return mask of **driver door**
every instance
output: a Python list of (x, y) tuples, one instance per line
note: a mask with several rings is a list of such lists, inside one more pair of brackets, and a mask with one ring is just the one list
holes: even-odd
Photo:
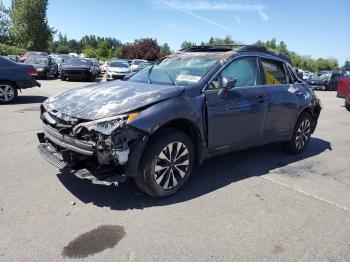
[[(233, 146), (236, 144), (240, 147), (250, 146), (263, 137), (267, 115), (268, 107), (266, 90), (262, 83), (261, 74), (257, 57), (243, 57), (234, 60), (217, 75), (205, 90), (208, 119), (208, 138), (209, 150), (214, 150), (218, 148)], [(223, 77), (236, 79), (237, 81), (234, 88), (225, 91), (224, 94), (219, 94)]]

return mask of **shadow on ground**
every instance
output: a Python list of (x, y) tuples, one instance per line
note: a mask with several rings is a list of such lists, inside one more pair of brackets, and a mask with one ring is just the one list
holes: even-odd
[(41, 103), (45, 101), (48, 97), (44, 96), (36, 96), (20, 95), (20, 93), (16, 100), (10, 103), (9, 105), (24, 104), (28, 104)]
[(279, 144), (275, 144), (232, 153), (216, 157), (207, 161), (201, 166), (196, 168), (194, 172), (182, 191), (169, 198), (156, 200), (140, 193), (132, 178), (116, 187), (112, 186), (109, 187), (91, 184), (88, 180), (81, 180), (68, 173), (62, 173), (57, 175), (59, 179), (66, 188), (81, 201), (85, 203), (92, 203), (99, 207), (109, 207), (114, 210), (141, 209), (154, 206), (168, 205), (193, 199), (221, 188), (240, 180), (255, 176), (261, 176), (267, 174), (272, 170), (278, 168), (318, 155), (327, 150), (332, 150), (330, 143), (318, 138), (311, 138), (310, 142), (306, 150), (302, 154), (296, 155), (289, 155), (282, 152)]

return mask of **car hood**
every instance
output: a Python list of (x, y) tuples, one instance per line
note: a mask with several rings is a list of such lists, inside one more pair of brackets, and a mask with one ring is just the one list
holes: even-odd
[(178, 86), (158, 85), (125, 81), (114, 81), (104, 83), (76, 88), (54, 96), (46, 100), (43, 105), (47, 111), (57, 111), (70, 117), (88, 120), (94, 120), (126, 113), (151, 104), (180, 95), (183, 92), (184, 88)]

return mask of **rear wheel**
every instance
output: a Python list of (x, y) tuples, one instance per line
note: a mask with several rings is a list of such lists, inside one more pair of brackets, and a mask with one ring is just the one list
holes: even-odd
[(49, 71), (45, 73), (45, 79), (48, 80), (50, 79), (50, 72)]
[(136, 183), (141, 190), (151, 196), (157, 198), (167, 197), (174, 194), (183, 187), (190, 175), (194, 164), (194, 148), (192, 143), (188, 136), (182, 132), (171, 129), (164, 129), (150, 139), (141, 161), (138, 174), (135, 178)]
[(0, 103), (5, 104), (5, 103), (9, 103), (13, 101), (17, 98), (18, 94), (17, 89), (13, 84), (6, 82), (0, 82)]
[(60, 78), (61, 80), (62, 81), (66, 81), (68, 79), (66, 77), (61, 74)]
[(302, 152), (306, 147), (309, 141), (314, 123), (314, 121), (310, 113), (304, 112), (299, 118), (294, 128), (294, 130), (292, 136), (290, 140), (283, 143), (284, 150), (288, 153), (293, 154), (297, 154)]

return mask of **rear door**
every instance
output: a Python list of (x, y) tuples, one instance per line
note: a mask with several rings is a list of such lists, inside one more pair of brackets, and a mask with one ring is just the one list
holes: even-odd
[(267, 135), (276, 134), (282, 134), (290, 132), (293, 127), (298, 111), (298, 99), (302, 94), (300, 89), (297, 84), (292, 83), (287, 74), (288, 72), (283, 62), (276, 60), (261, 58), (261, 67), (262, 67), (265, 80), (266, 88), (268, 95), (268, 114), (266, 124), (265, 132)]
[[(210, 150), (220, 147), (224, 147), (238, 143), (244, 147), (245, 143), (249, 144), (263, 136), (267, 112), (267, 97), (265, 88), (262, 84), (262, 80), (257, 57), (242, 57), (234, 60), (214, 78), (205, 91), (208, 117), (208, 142)], [(235, 87), (226, 91), (225, 96), (217, 94), (221, 87), (220, 85), (222, 77), (233, 78), (237, 80)]]

